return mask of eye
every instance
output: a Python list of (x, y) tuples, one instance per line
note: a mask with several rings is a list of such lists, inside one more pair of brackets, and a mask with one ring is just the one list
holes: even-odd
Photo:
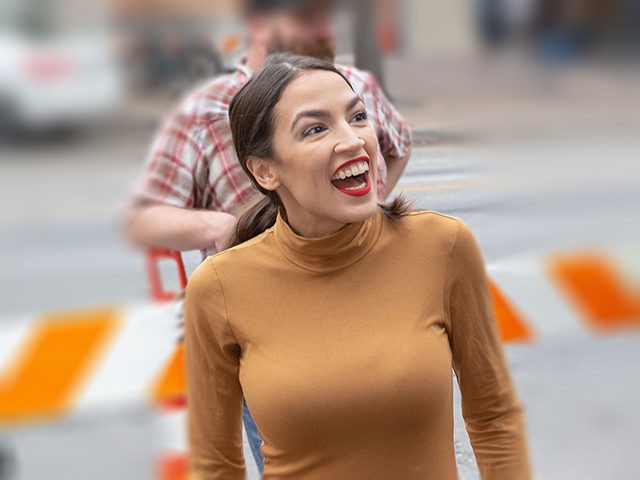
[(324, 131), (325, 129), (326, 128), (320, 125), (315, 125), (303, 131), (303, 137), (306, 137), (312, 135), (316, 135)]
[(363, 110), (358, 112), (353, 116), (352, 121), (357, 123), (360, 122), (366, 122), (367, 118), (367, 115), (366, 111)]

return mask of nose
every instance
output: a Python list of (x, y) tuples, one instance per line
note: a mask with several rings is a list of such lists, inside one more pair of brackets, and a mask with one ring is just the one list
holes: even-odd
[(335, 153), (342, 153), (352, 151), (358, 151), (365, 145), (365, 140), (358, 136), (350, 126), (346, 126), (343, 130), (342, 134), (334, 148)]

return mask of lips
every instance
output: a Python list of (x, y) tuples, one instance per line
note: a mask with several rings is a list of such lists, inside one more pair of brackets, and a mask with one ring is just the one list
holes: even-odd
[(361, 196), (367, 194), (371, 189), (371, 184), (369, 171), (370, 169), (368, 157), (363, 156), (351, 160), (343, 164), (336, 170), (331, 179), (331, 183), (336, 189), (345, 194), (352, 196)]

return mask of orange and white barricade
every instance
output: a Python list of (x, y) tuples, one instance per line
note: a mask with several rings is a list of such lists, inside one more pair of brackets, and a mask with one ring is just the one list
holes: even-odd
[(640, 327), (640, 250), (632, 249), (607, 252), (597, 251), (548, 255), (528, 256), (509, 259), (488, 265), (487, 269), (490, 280), (496, 318), (504, 341), (556, 341), (564, 337), (615, 333)]
[[(180, 334), (175, 303), (157, 306), (129, 307), (111, 307), (55, 313), (0, 323), (0, 447), (6, 463), (15, 464), (15, 479), (58, 478), (153, 478), (158, 452), (163, 446), (158, 420), (160, 408), (164, 403), (176, 402), (171, 393), (176, 381), (168, 367), (179, 352), (177, 341)], [(184, 379), (182, 375), (179, 388), (182, 395)]]
[[(188, 461), (185, 437), (185, 396), (184, 351), (178, 340), (181, 336), (179, 302), (140, 306), (119, 306), (54, 313), (0, 322), (0, 465), (15, 464), (15, 480), (50, 478), (81, 479), (139, 479), (174, 480), (185, 479)], [(578, 335), (594, 335), (640, 327), (640, 285), (632, 257), (599, 252), (514, 259), (488, 264), (488, 271), (496, 318), (504, 342), (545, 342)], [(254, 468), (249, 450), (245, 447), (245, 456), (250, 469)]]

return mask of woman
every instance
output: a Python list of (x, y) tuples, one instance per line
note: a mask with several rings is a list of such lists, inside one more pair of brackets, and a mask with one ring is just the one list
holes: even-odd
[(207, 259), (190, 278), (186, 300), (186, 344), (189, 393), (189, 434), (194, 475), (203, 479), (244, 479), (240, 417), (243, 395), (263, 436), (264, 479), (382, 479), (452, 479), (457, 477), (453, 443), (452, 364), (461, 388), (464, 415), (483, 479), (529, 479), (521, 408), (512, 388), (494, 324), (481, 256), (470, 230), (458, 219), (432, 212), (409, 212), (400, 199), (384, 207), (377, 206), (375, 188), (377, 138), (367, 122), (364, 105), (345, 79), (332, 65), (316, 59), (277, 55), (236, 95), (229, 110), (235, 148), (245, 171), (265, 197), (238, 221), (236, 246)]

